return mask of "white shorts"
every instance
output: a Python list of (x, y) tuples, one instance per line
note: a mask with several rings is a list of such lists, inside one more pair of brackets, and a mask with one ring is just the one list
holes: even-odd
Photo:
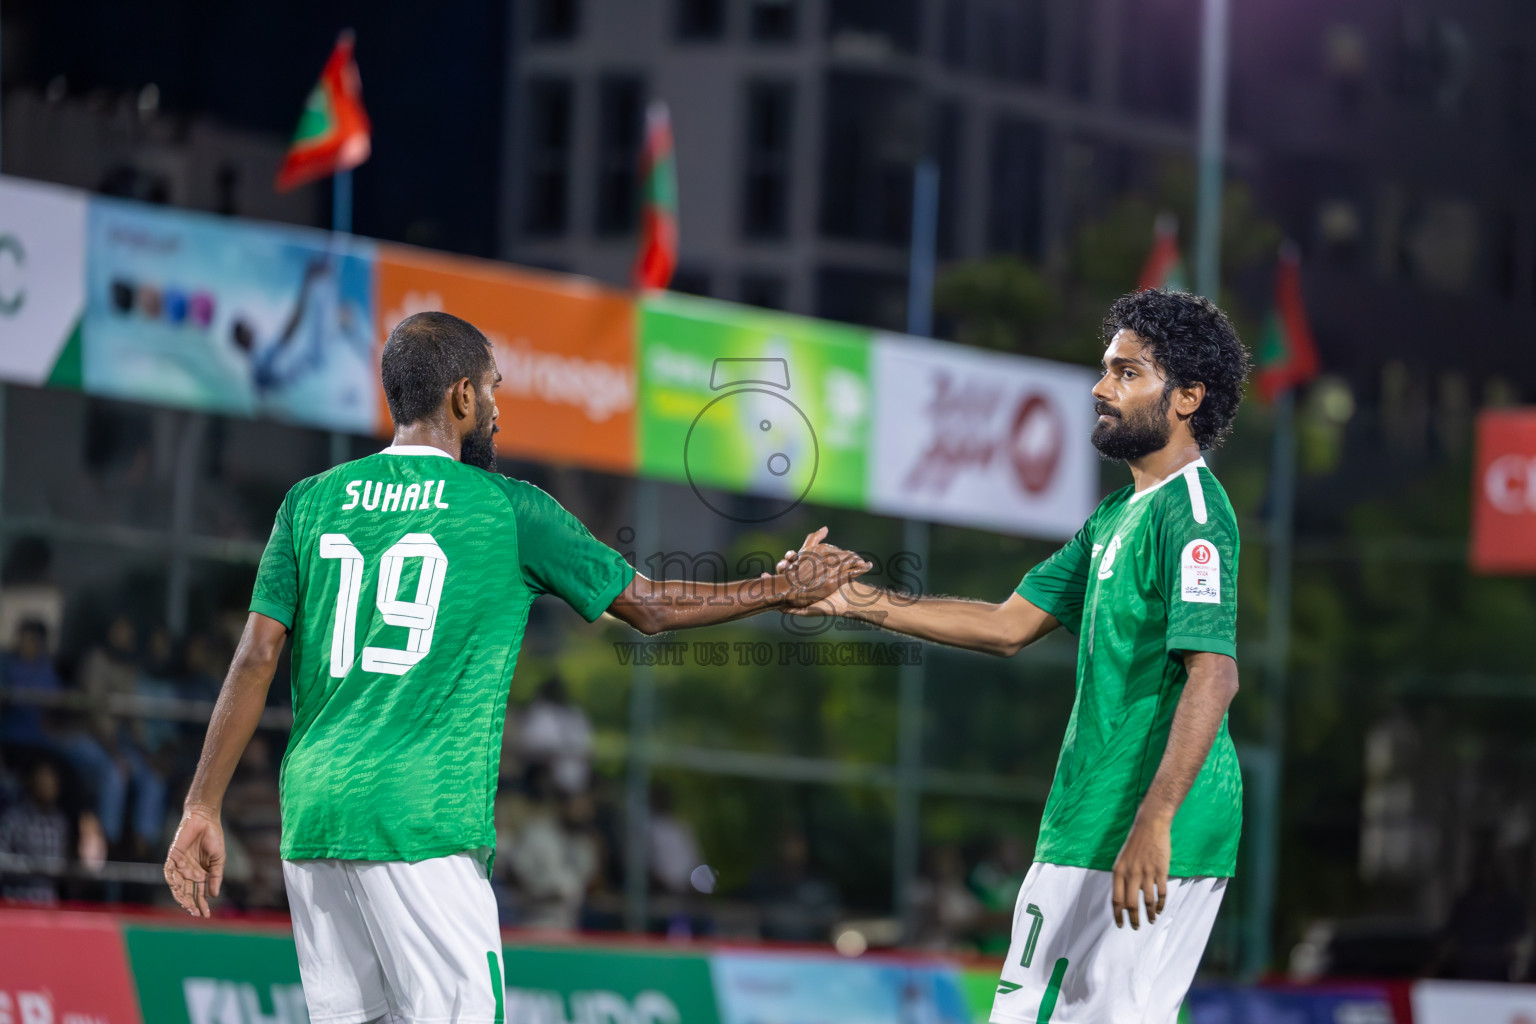
[(486, 870), (486, 851), (473, 851), (416, 862), (325, 860), (283, 861), (302, 984), (312, 1024), (358, 1024), (384, 1017), (391, 1024), (499, 1024), (503, 1021), (504, 977), (497, 908)]
[(1199, 877), (1170, 879), (1164, 910), (1150, 926), (1142, 910), (1139, 930), (1115, 926), (1112, 915), (1113, 873), (1035, 862), (1021, 887), (1014, 916), (1011, 943), (989, 1020), (998, 1024), (1173, 1024), (1201, 960), (1227, 884), (1227, 878)]

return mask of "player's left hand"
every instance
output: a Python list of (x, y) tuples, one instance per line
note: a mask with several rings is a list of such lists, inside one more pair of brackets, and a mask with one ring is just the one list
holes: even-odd
[(1171, 860), (1171, 822), (1143, 820), (1138, 816), (1116, 860), (1113, 870), (1112, 908), (1116, 927), (1123, 927), (1122, 913), (1126, 914), (1133, 929), (1139, 929), (1139, 908), (1144, 901), (1147, 923), (1152, 923), (1163, 910), (1167, 895), (1168, 876)]
[(193, 916), (212, 917), (210, 899), (218, 896), (221, 888), (225, 859), (225, 849), (219, 815), (216, 810), (195, 806), (187, 808), (168, 853), (164, 869), (165, 880), (177, 902)]

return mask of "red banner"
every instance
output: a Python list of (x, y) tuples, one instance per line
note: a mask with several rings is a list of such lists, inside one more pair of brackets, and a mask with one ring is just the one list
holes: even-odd
[(89, 1022), (93, 1024), (142, 1024), (117, 919), (108, 916), (65, 912), (0, 910), (0, 1022), (22, 1024)]
[(1473, 480), (1473, 507), (1470, 557), (1473, 570), (1485, 574), (1528, 574), (1536, 572), (1536, 409), (1484, 411), (1478, 419), (1476, 459)]

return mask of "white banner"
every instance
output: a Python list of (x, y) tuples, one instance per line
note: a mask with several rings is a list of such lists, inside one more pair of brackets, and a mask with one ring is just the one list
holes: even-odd
[(873, 391), (876, 396), (875, 427), (870, 459), (869, 505), (876, 512), (1053, 539), (1070, 538), (1089, 516), (1097, 499), (1098, 465), (1090, 437), (1094, 425), (1091, 392), (1097, 376), (1087, 368), (896, 335), (876, 336), (872, 356)]
[[(83, 193), (56, 186), (10, 178), (0, 179), (0, 378), (27, 384), (47, 384), (68, 341), (77, 332), (84, 307), (86, 199)], [(58, 382), (79, 388), (78, 369), (71, 380)]]
[(1414, 1024), (1529, 1024), (1536, 1019), (1536, 985), (1521, 985), (1484, 982), (1440, 981), (1422, 981), (1414, 984), (1411, 993)]

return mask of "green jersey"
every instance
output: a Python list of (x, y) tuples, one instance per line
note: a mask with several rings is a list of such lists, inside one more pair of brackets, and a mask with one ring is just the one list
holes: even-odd
[[(1077, 694), (1045, 810), (1036, 855), (1037, 861), (1098, 870), (1111, 870), (1142, 799), (1161, 763), (1174, 713), (1187, 678), (1183, 652), (1213, 652), (1234, 657), (1239, 538), (1234, 514), (1223, 489), (1201, 459), (1139, 494), (1127, 486), (1106, 498), (1069, 543), (1026, 575), (1016, 591), (1078, 635)], [(1242, 781), (1236, 753), (1224, 720), (1205, 764), (1173, 820), (1171, 876), (1233, 876), (1241, 824)]]
[(414, 861), (495, 845), (492, 812), (509, 687), (533, 598), (546, 593), (561, 597), (590, 622), (629, 584), (635, 571), (541, 489), (466, 465), (429, 446), (397, 446), (299, 482), (284, 500), (262, 559), (250, 608), (291, 628), (294, 723), (281, 769), (282, 857)]

